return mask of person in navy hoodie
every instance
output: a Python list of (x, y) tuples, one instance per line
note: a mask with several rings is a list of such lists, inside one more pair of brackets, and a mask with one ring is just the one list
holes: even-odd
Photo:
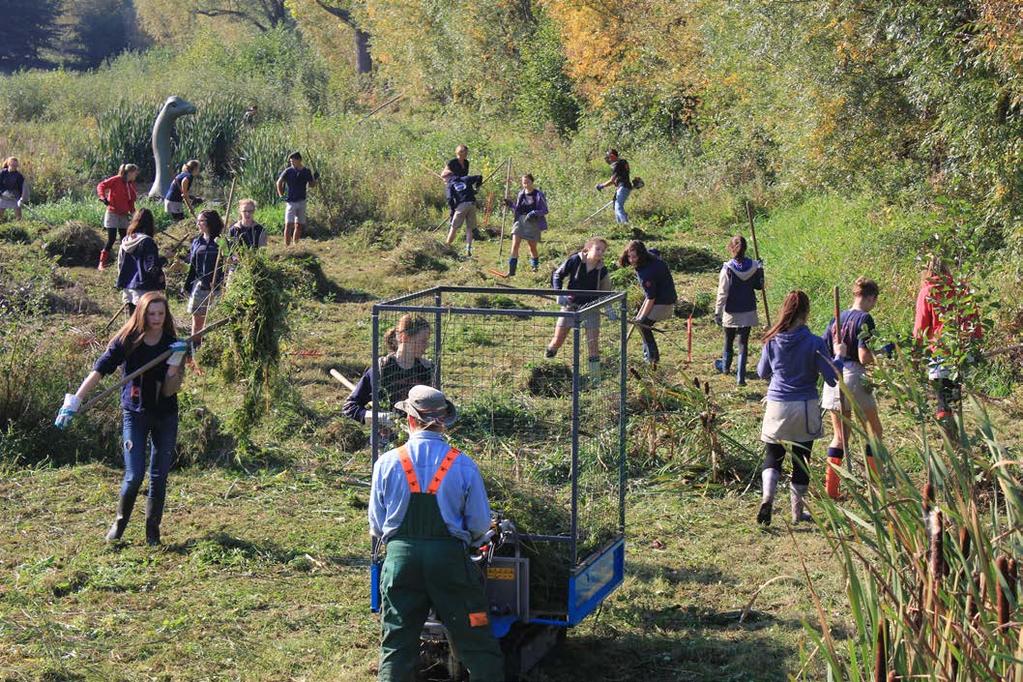
[(642, 241), (634, 240), (627, 245), (618, 262), (621, 267), (633, 266), (636, 270), (636, 275), (645, 297), (634, 321), (643, 338), (644, 357), (651, 366), (655, 367), (659, 361), (659, 351), (653, 331), (654, 323), (670, 318), (673, 314), (677, 296), (673, 278), (669, 268), (665, 262), (661, 260), (656, 250), (648, 250)]
[(142, 296), (133, 315), (111, 339), (106, 350), (74, 394), (67, 394), (54, 424), (60, 429), (67, 428), (84, 400), (103, 378), (122, 367), (125, 376), (139, 369), (167, 351), (172, 351), (169, 357), (122, 386), (121, 395), (123, 422), (123, 453), (125, 469), (115, 520), (106, 534), (108, 543), (120, 540), (127, 524), (146, 473), (146, 450), (150, 449), (149, 486), (146, 502), (146, 540), (149, 545), (160, 545), (160, 529), (166, 495), (167, 480), (176, 444), (178, 425), (178, 404), (176, 394), (180, 390), (184, 375), (183, 359), (188, 349), (187, 342), (178, 340), (166, 297), (161, 292), (149, 292)]
[[(582, 250), (572, 255), (552, 273), (552, 288), (558, 290), (566, 288), (567, 292), (556, 299), (563, 312), (575, 311), (597, 300), (597, 296), (570, 293), (575, 290), (610, 291), (611, 285), (608, 271), (604, 263), (604, 255), (609, 243), (601, 237), (592, 237), (585, 242)], [(582, 325), (586, 332), (588, 348), (588, 375), (595, 381), (599, 381), (600, 367), (599, 342), (600, 320), (599, 310), (595, 309), (583, 317)], [(554, 334), (545, 352), (546, 358), (553, 358), (563, 344), (572, 328), (571, 317), (558, 317)], [(612, 307), (608, 307), (608, 318), (614, 321), (617, 317)]]
[(0, 220), (2, 220), (7, 209), (13, 209), (16, 220), (22, 220), (22, 207), (29, 199), (28, 185), (22, 173), (18, 170), (20, 163), (18, 158), (12, 156), (5, 159), (0, 167)]
[(448, 247), (452, 244), (459, 229), (464, 223), (465, 227), (466, 243), (465, 252), (467, 257), (472, 257), (473, 232), (477, 227), (476, 204), (476, 194), (483, 181), (482, 175), (460, 176), (452, 175), (448, 177), (446, 188), (447, 201), (450, 209), (450, 226), (446, 241)]
[(761, 356), (757, 368), (758, 375), (769, 382), (761, 438), (765, 445), (765, 457), (762, 473), (762, 501), (757, 516), (757, 522), (765, 526), (771, 523), (772, 507), (787, 446), (791, 448), (793, 467), (790, 491), (792, 522), (810, 521), (810, 517), (804, 510), (804, 501), (809, 485), (808, 461), (814, 440), (821, 438), (823, 433), (817, 386), (818, 375), (822, 376), (826, 384), (834, 385), (840, 375), (846, 349), (843, 343), (838, 345), (832, 359), (823, 339), (813, 334), (806, 325), (810, 308), (809, 299), (804, 292), (796, 290), (786, 296), (778, 322), (764, 334)]
[[(189, 298), (187, 311), (192, 317), (192, 335), (204, 328), (209, 305), (219, 293), (227, 263), (219, 263), (219, 249), (217, 241), (223, 231), (223, 220), (215, 210), (204, 210), (197, 216), (197, 225), (201, 232), (191, 244), (189, 259), (189, 267), (184, 286), (185, 291)], [(195, 341), (195, 347), (200, 346), (202, 338), (198, 337)]]
[(184, 220), (186, 207), (194, 216), (193, 201), (191, 194), (195, 178), (200, 168), (200, 161), (192, 159), (183, 165), (179, 174), (174, 177), (164, 197), (164, 204), (165, 210), (175, 221)]
[(148, 208), (136, 211), (127, 229), (127, 236), (123, 239), (118, 255), (118, 276), (114, 287), (124, 291), (124, 297), (129, 313), (133, 313), (140, 298), (149, 291), (160, 291), (165, 289), (165, 278), (163, 268), (167, 259), (160, 256), (158, 246), (155, 241), (155, 223), (153, 214)]
[(750, 328), (759, 325), (755, 290), (763, 290), (764, 276), (761, 262), (746, 258), (747, 242), (744, 237), (737, 235), (730, 240), (728, 247), (732, 259), (723, 264), (720, 272), (715, 311), (715, 323), (724, 328), (725, 337), (722, 357), (714, 362), (718, 372), (727, 374), (731, 371), (734, 343), (738, 337), (738, 359), (737, 382), (740, 387), (745, 385)]
[(532, 271), (536, 272), (539, 266), (538, 247), (542, 232), (547, 229), (547, 221), (548, 207), (546, 198), (543, 192), (534, 186), (534, 178), (530, 173), (521, 177), (522, 188), (514, 202), (507, 200), (508, 207), (512, 209), (514, 222), (511, 251), (508, 263), (509, 267), (508, 276), (514, 276), (516, 272), (520, 247), (523, 240), (527, 242), (531, 257), (530, 262)]

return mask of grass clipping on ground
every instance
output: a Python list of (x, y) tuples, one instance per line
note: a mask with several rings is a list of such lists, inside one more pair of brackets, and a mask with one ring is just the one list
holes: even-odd
[(236, 440), (239, 451), (243, 453), (250, 448), (252, 430), (270, 410), (275, 398), (288, 390), (281, 378), (280, 366), (282, 342), (290, 335), (289, 311), (297, 296), (299, 280), (293, 266), (271, 260), (263, 250), (243, 250), (239, 255), (239, 266), (230, 276), (225, 294), (219, 304), (220, 314), (231, 317), (231, 321), (220, 337), (218, 367), (225, 382), (241, 384), (244, 388), (242, 403), (228, 419), (227, 429)]

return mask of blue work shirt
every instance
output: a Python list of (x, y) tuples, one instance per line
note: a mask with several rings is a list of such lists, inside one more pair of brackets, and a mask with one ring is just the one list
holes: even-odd
[[(491, 523), (491, 514), (482, 477), (476, 464), (464, 452), (456, 458), (437, 491), (436, 496), (441, 515), (451, 534), (467, 544), (487, 531)], [(386, 542), (399, 528), (407, 511), (410, 497), (409, 484), (399, 458), (398, 449), (393, 449), (382, 455), (374, 465), (368, 514), (371, 535)], [(413, 433), (406, 445), (422, 491), (426, 490), (451, 446), (442, 434), (424, 430)]]

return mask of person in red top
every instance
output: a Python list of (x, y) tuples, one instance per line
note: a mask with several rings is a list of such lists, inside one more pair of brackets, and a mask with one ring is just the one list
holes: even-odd
[(955, 282), (947, 266), (939, 256), (932, 256), (924, 270), (916, 303), (913, 336), (918, 343), (926, 343), (930, 357), (928, 361), (928, 378), (933, 386), (937, 401), (936, 417), (951, 437), (957, 434), (954, 422), (954, 414), (961, 397), (961, 382), (958, 375), (948, 367), (942, 354), (948, 346), (942, 339), (949, 321), (955, 319), (956, 333), (959, 341), (978, 339), (984, 335), (977, 312), (958, 310), (957, 301), (962, 283)]
[(135, 202), (137, 198), (137, 190), (135, 183), (138, 173), (138, 167), (134, 164), (121, 164), (118, 174), (101, 181), (97, 186), (97, 193), (101, 202), (108, 206), (104, 218), (104, 226), (107, 231), (107, 241), (99, 257), (98, 270), (104, 270), (110, 258), (110, 252), (118, 236), (123, 240), (126, 235), (131, 218), (135, 211)]

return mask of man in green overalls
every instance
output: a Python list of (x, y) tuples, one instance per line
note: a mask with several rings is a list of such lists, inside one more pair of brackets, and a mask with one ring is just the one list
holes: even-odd
[(371, 535), (387, 545), (380, 581), (382, 634), (379, 680), (406, 682), (411, 679), (418, 665), (421, 632), (431, 606), (447, 630), (456, 653), (469, 672), (471, 682), (501, 682), (504, 678), (502, 654), (489, 626), (488, 605), (479, 568), (469, 560), (466, 549), (480, 539), (490, 527), (491, 516), (483, 481), (475, 462), (449, 445), (442, 434), (457, 419), (457, 410), (441, 391), (421, 384), (410, 389), (408, 399), (395, 404), (395, 410), (406, 414), (410, 435), (407, 444), (381, 455), (373, 469), (369, 514)]

